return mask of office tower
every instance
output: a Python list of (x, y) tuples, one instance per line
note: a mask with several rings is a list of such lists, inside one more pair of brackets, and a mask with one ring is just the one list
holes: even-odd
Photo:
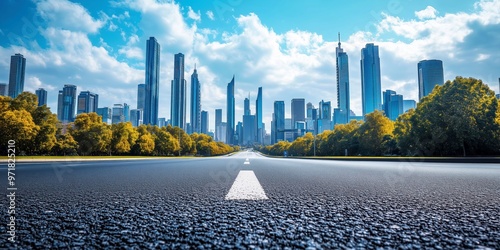
[[(225, 142), (225, 140), (221, 140), (222, 136), (222, 134), (220, 134), (221, 129), (220, 131), (219, 127), (222, 123), (222, 109), (216, 109), (215, 112), (215, 141), (221, 142)], [(224, 134), (225, 136), (225, 131)]]
[(130, 122), (130, 105), (129, 105), (126, 103), (124, 103), (123, 108), (124, 108), (123, 113), (124, 111), (124, 122)]
[(395, 91), (389, 90), (387, 90), (383, 92), (383, 109), (385, 114), (390, 120), (395, 121), (399, 115), (403, 114), (403, 97), (402, 95), (398, 95)]
[(245, 98), (244, 103), (244, 115), (249, 115), (251, 114), (250, 105), (250, 94), (248, 98)]
[(235, 79), (234, 74), (231, 82), (228, 83), (227, 88), (227, 117), (226, 124), (227, 122), (226, 131), (226, 143), (232, 145), (230, 144), (235, 144), (234, 138), (235, 130), (235, 104), (234, 89)]
[(201, 122), (201, 93), (200, 84), (196, 68), (196, 64), (195, 67), (193, 74), (191, 76), (191, 102), (190, 109), (191, 107), (190, 118), (191, 128), (193, 133), (200, 133), (202, 129)]
[(290, 118), (285, 118), (285, 125), (284, 140), (291, 142), (296, 139), (295, 138), (294, 132), (292, 132), (292, 130), (294, 127), (292, 125), (292, 119)]
[(332, 128), (332, 117), (331, 102), (326, 102), (322, 100), (322, 101), (319, 102), (319, 112), (316, 126), (317, 130), (317, 133), (321, 133), (325, 131), (326, 130), (331, 130)]
[(256, 137), (256, 131), (255, 126), (256, 124), (255, 119), (255, 115), (249, 115), (249, 114), (243, 116), (243, 126), (242, 124), (243, 129), (242, 134), (243, 134), (242, 139), (242, 145), (246, 145), (249, 146), (254, 144)]
[(285, 106), (284, 101), (275, 101), (274, 103), (273, 124), (272, 128), (272, 132), (275, 136), (272, 141), (273, 144), (283, 140), (285, 139), (284, 135), (285, 123)]
[(78, 95), (77, 114), (86, 113), (96, 112), (98, 107), (98, 95), (89, 91), (83, 91)]
[(256, 118), (256, 125), (257, 143), (262, 144), (264, 144), (264, 131), (263, 120), (262, 115), (263, 117), (262, 108), (262, 87), (258, 87), (258, 93), (255, 106), (256, 110), (255, 114)]
[(131, 124), (135, 127), (142, 125), (142, 114), (143, 110), (141, 109), (131, 109), (130, 112), (130, 120)]
[(223, 122), (221, 122), (216, 128), (216, 132), (219, 136), (216, 141), (221, 142), (225, 142), (226, 140), (226, 134), (227, 123)]
[(8, 94), (8, 85), (5, 83), (0, 83), (0, 96), (7, 96)]
[(296, 122), (305, 121), (305, 99), (301, 98), (296, 98), (291, 100), (291, 129), (297, 128), (295, 126)]
[(337, 84), (337, 108), (339, 109), (338, 114), (337, 121), (341, 124), (348, 123), (350, 114), (350, 103), (349, 80), (349, 72), (348, 57), (347, 53), (343, 51), (341, 47), (340, 36), (339, 32), (339, 39), (338, 46), (336, 49), (336, 62)]
[(38, 100), (38, 106), (48, 105), (47, 104), (47, 91), (45, 89), (41, 88), (40, 88), (34, 92), (36, 93)]
[(184, 77), (184, 56), (182, 53), (174, 54), (174, 78), (171, 83), (171, 118), (172, 126), (176, 126), (182, 129), (186, 129), (186, 81)]
[(112, 123), (112, 109), (108, 107), (104, 107), (102, 108), (98, 108), (97, 110), (97, 114), (102, 117), (102, 122), (103, 122), (109, 125)]
[(362, 97), (362, 105), (363, 115), (368, 114), (376, 110), (381, 110), (381, 78), (380, 67), (379, 48), (372, 43), (368, 43), (361, 51), (361, 58), (360, 62), (361, 66)]
[(125, 122), (124, 109), (124, 108), (123, 104), (114, 104), (114, 105), (112, 109), (112, 124), (116, 124), (118, 123)]
[(139, 109), (144, 110), (145, 102), (145, 88), (146, 90), (145, 84), (138, 84), (137, 101), (137, 109)]
[(415, 109), (416, 107), (416, 101), (414, 100), (403, 100), (403, 112), (406, 112), (411, 109)]
[(241, 145), (243, 145), (243, 122), (239, 121), (238, 122), (236, 125), (236, 127), (234, 139), (234, 144)]
[(422, 60), (417, 64), (418, 72), (419, 96), (419, 100), (431, 93), (436, 85), (443, 85), (444, 81), (443, 64), (441, 60)]
[(159, 128), (167, 126), (166, 118), (158, 118), (158, 127), (161, 127)]
[(9, 84), (8, 92), (10, 97), (15, 98), (21, 93), (23, 92), (24, 88), (25, 72), (26, 64), (26, 60), (22, 54), (17, 53), (11, 57), (10, 65)]
[(201, 110), (201, 120), (200, 127), (201, 125), (200, 132), (204, 134), (208, 134), (209, 130), (209, 115), (207, 111), (203, 110), (202, 112)]
[(312, 110), (314, 109), (314, 105), (310, 102), (309, 101), (306, 105), (306, 120), (307, 118), (311, 119), (312, 117)]
[(60, 121), (64, 124), (71, 122), (73, 122), (75, 118), (76, 102), (76, 97), (77, 87), (74, 85), (64, 85), (63, 90), (60, 90), (58, 96), (58, 113), (57, 113), (59, 121)]
[(143, 118), (143, 123), (147, 125), (157, 125), (158, 116), (159, 94), (159, 84), (160, 62), (160, 45), (154, 37), (150, 37), (147, 42), (146, 56), (145, 83), (145, 98)]

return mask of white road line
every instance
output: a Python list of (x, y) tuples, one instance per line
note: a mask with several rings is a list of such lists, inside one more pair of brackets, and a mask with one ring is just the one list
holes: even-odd
[(227, 200), (263, 200), (268, 199), (263, 189), (253, 171), (249, 170), (241, 170), (235, 180), (231, 188), (225, 198)]

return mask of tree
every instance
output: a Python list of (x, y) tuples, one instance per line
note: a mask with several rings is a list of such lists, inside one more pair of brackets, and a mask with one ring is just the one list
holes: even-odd
[(130, 122), (121, 122), (123, 123), (113, 124), (111, 127), (112, 132), (111, 149), (114, 154), (127, 154), (131, 152), (131, 148), (135, 143), (139, 136), (139, 133), (135, 129)]
[(57, 116), (51, 112), (47, 106), (43, 105), (35, 108), (32, 115), (34, 122), (41, 128), (38, 132), (33, 141), (33, 151), (39, 153), (50, 153), (53, 147), (56, 146), (57, 140), (56, 136), (57, 128)]
[(0, 136), (1, 146), (5, 153), (6, 151), (6, 142), (10, 140), (15, 140), (17, 150), (20, 151), (29, 152), (28, 150), (32, 148), (31, 145), (38, 132), (41, 128), (34, 123), (31, 114), (27, 111), (22, 109), (20, 110), (8, 110), (0, 113)]
[[(169, 125), (166, 130), (177, 140), (180, 141), (180, 144), (181, 150), (180, 154), (184, 155), (191, 154), (196, 154), (196, 146), (192, 139), (191, 138), (185, 131), (178, 127), (173, 127)], [(179, 140), (179, 136), (180, 136), (180, 140)]]
[(409, 135), (415, 139), (416, 154), (428, 156), (456, 156), (479, 155), (496, 155), (500, 153), (500, 125), (498, 115), (498, 101), (490, 88), (480, 80), (469, 78), (457, 77), (452, 81), (448, 81), (442, 86), (436, 86), (432, 93), (422, 99), (410, 120), (410, 131)]
[(381, 111), (375, 110), (375, 111), (365, 116), (365, 121), (359, 128), (356, 133), (359, 139), (359, 147), (360, 152), (364, 155), (382, 155), (386, 150), (383, 143), (386, 135), (391, 135), (394, 129), (394, 125), (392, 121), (385, 117)]
[(415, 139), (410, 133), (412, 130), (412, 124), (411, 119), (415, 112), (414, 108), (409, 110), (409, 111), (403, 114), (398, 117), (395, 123), (394, 135), (397, 146), (403, 155), (408, 155), (413, 156), (417, 147)]
[(76, 154), (78, 148), (78, 144), (71, 135), (71, 134), (67, 133), (66, 134), (58, 136), (55, 146), (53, 147), (53, 151), (54, 151), (56, 155), (63, 155), (63, 156)]
[[(168, 132), (164, 126), (160, 130), (160, 127), (155, 135), (155, 149), (156, 155), (160, 155), (165, 156), (174, 154), (174, 153), (179, 151), (180, 147), (178, 140), (177, 140), (169, 133)], [(155, 126), (155, 128), (159, 128), (157, 127)]]
[(307, 134), (303, 136), (298, 138), (293, 142), (291, 144), (289, 148), (289, 153), (290, 155), (299, 156), (303, 156), (312, 155), (312, 150), (314, 138), (312, 134), (313, 133), (307, 133)]
[(78, 155), (98, 155), (109, 154), (111, 153), (111, 149), (112, 131), (109, 125), (103, 123), (101, 117), (94, 113), (82, 113), (77, 116), (73, 125), (74, 125), (69, 131), (73, 137), (78, 143)]
[(329, 134), (327, 141), (327, 143), (330, 147), (330, 155), (341, 156), (345, 156), (345, 151), (347, 148), (347, 153), (352, 155), (357, 154), (357, 150), (355, 140), (356, 133), (363, 123), (362, 121), (357, 121), (353, 120), (349, 123), (336, 125), (332, 133)]
[(132, 149), (132, 153), (136, 155), (151, 155), (153, 152), (155, 148), (155, 141), (152, 135), (149, 131), (150, 125), (142, 125), (138, 127), (137, 126), (137, 131), (139, 134), (139, 136), (135, 144)]

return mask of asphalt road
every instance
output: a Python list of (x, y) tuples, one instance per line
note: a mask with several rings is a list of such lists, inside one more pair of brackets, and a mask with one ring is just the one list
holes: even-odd
[[(244, 249), (252, 248), (273, 249), (299, 248), (322, 249), (351, 248), (399, 248), (403, 249), (424, 248), (483, 248), (500, 249), (500, 164), (448, 164), (444, 163), (333, 161), (266, 158), (252, 152), (243, 152), (229, 157), (81, 162), (18, 163), (15, 171), (16, 177), (15, 205), (16, 243), (9, 242), (7, 232), (9, 197), (3, 196), (0, 209), (5, 219), (1, 225), (0, 248), (65, 248), (78, 249), (127, 247), (141, 249), (147, 248)], [(4, 162), (0, 168), (0, 180), (7, 195), (7, 167)]]

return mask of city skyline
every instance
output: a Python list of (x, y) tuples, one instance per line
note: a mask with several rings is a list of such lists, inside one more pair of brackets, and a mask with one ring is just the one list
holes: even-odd
[[(173, 78), (173, 54), (180, 52), (185, 54), (186, 71), (191, 73), (196, 63), (202, 80), (201, 95), (203, 108), (213, 117), (216, 108), (225, 109), (226, 75), (238, 74), (238, 83), (235, 90), (235, 116), (238, 122), (243, 117), (243, 99), (249, 94), (257, 96), (257, 86), (264, 86), (263, 122), (269, 134), (274, 100), (279, 99), (288, 102), (298, 96), (316, 105), (321, 100), (337, 103), (335, 72), (335, 52), (338, 30), (343, 36), (342, 48), (349, 56), (349, 63), (351, 108), (358, 116), (362, 114), (361, 107), (360, 52), (367, 42), (379, 45), (381, 62), (381, 91), (391, 89), (409, 99), (418, 100), (418, 79), (415, 65), (421, 60), (438, 59), (446, 63), (445, 81), (459, 75), (476, 77), (487, 83), (498, 93), (498, 59), (496, 47), (484, 41), (497, 39), (487, 36), (499, 21), (494, 11), (500, 1), (483, 1), (403, 3), (398, 6), (371, 3), (359, 6), (343, 2), (346, 13), (359, 12), (361, 17), (351, 18), (342, 13), (329, 20), (321, 7), (317, 9), (317, 18), (305, 15), (300, 22), (292, 20), (293, 9), (300, 5), (292, 2), (281, 10), (287, 23), (281, 24), (272, 18), (272, 12), (266, 10), (275, 3), (256, 2), (252, 4), (242, 3), (219, 15), (212, 4), (189, 2), (149, 3), (134, 1), (120, 1), (114, 6), (105, 3), (96, 5), (58, 0), (46, 0), (10, 6), (10, 2), (2, 2), (2, 10), (23, 8), (21, 12), (39, 31), (23, 34), (25, 22), (0, 24), (0, 36), (7, 38), (0, 41), (0, 82), (8, 82), (8, 57), (20, 52), (27, 58), (25, 90), (33, 92), (40, 87), (48, 90), (48, 105), (54, 113), (57, 108), (57, 91), (67, 84), (77, 85), (79, 91), (87, 90), (107, 97), (100, 99), (100, 105), (110, 107), (115, 103), (136, 103), (136, 85), (144, 82), (146, 40), (154, 35), (162, 46), (159, 88), (159, 117), (170, 117), (170, 82)], [(161, 11), (171, 13), (171, 19), (165, 20), (158, 15)], [(156, 29), (146, 24), (157, 22), (166, 28)], [(320, 1), (310, 1), (309, 6), (320, 6)], [(41, 48), (31, 46), (30, 40), (36, 41)], [(322, 20), (334, 24), (323, 28)], [(136, 33), (124, 24), (128, 23), (136, 28)], [(211, 19), (208, 11), (212, 11), (214, 21)], [(350, 25), (341, 25), (346, 19)], [(286, 117), (292, 116), (286, 108)], [(213, 121), (209, 130), (215, 130)], [(456, 29), (447, 28), (452, 23)], [(102, 10), (106, 16), (97, 14)], [(17, 37), (24, 41), (22, 45)], [(251, 109), (256, 110), (252, 102)]]

